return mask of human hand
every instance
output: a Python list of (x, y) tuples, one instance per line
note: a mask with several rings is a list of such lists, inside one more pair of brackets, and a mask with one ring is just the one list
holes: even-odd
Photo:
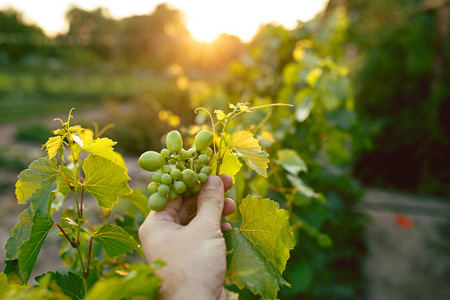
[[(230, 223), (220, 223), (221, 218), (234, 212), (236, 208), (235, 202), (229, 198), (224, 198), (224, 192), (232, 187), (232, 179), (227, 175), (215, 176), (211, 175), (206, 183), (202, 185), (201, 191), (197, 196), (182, 200), (180, 196), (175, 200), (169, 200), (165, 208), (161, 211), (151, 211), (139, 230), (139, 236), (142, 243), (145, 259), (149, 265), (159, 259), (163, 260), (167, 264), (155, 273), (163, 279), (159, 294), (159, 299), (175, 299), (179, 300), (186, 299), (226, 299), (223, 285), (225, 280), (226, 264), (226, 246), (221, 230), (231, 229)], [(196, 212), (195, 218), (190, 217)]]

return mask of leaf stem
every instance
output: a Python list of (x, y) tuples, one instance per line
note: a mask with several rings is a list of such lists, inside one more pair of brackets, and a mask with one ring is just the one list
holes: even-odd
[(76, 248), (77, 246), (77, 244), (72, 241), (67, 235), (60, 225), (56, 223), (56, 227), (57, 226), (64, 236), (66, 238), (73, 248)]
[(89, 276), (89, 272), (91, 256), (92, 244), (93, 238), (91, 235), (90, 240), (89, 247), (88, 258), (87, 267), (86, 271), (83, 271), (83, 277), (86, 278)]
[(80, 210), (82, 216), (83, 214), (83, 207), (84, 191), (84, 184), (82, 184), (81, 187), (81, 191), (80, 206)]

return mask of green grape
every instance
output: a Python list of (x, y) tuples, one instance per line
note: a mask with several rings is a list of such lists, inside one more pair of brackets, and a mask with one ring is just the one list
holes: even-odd
[(194, 157), (196, 153), (196, 150), (193, 148), (192, 148), (187, 151), (188, 155), (188, 157)]
[(168, 195), (171, 200), (175, 200), (178, 196), (178, 195), (175, 191), (171, 190)]
[(174, 159), (170, 159), (168, 160), (169, 164), (174, 165), (178, 162)]
[(199, 173), (198, 176), (199, 180), (201, 183), (205, 183), (208, 179), (208, 175), (207, 175), (204, 173)]
[(208, 130), (202, 130), (196, 134), (194, 141), (195, 149), (199, 151), (203, 151), (204, 150), (212, 143), (213, 139), (213, 134)]
[(203, 165), (201, 163), (197, 162), (194, 163), (195, 167), (195, 170), (198, 172), (202, 169)]
[(161, 177), (161, 182), (164, 184), (168, 185), (172, 183), (172, 177), (168, 174), (163, 174)]
[(151, 210), (159, 211), (163, 210), (166, 205), (167, 201), (167, 197), (166, 196), (162, 196), (158, 193), (157, 193), (150, 195), (148, 202), (148, 206), (149, 206)]
[(179, 158), (184, 161), (185, 159), (186, 161), (189, 157), (188, 152), (186, 150), (182, 149), (179, 155)]
[(186, 190), (183, 194), (182, 192), (182, 197), (183, 199), (187, 199), (193, 196), (192, 192), (188, 190)]
[(172, 130), (174, 131), (169, 132), (166, 138), (166, 145), (168, 149), (171, 153), (177, 152), (177, 153), (181, 151), (183, 145), (183, 141), (181, 135), (177, 130)]
[(171, 167), (166, 165), (167, 166), (163, 166), (161, 169), (162, 174), (163, 173), (167, 173), (167, 174), (171, 172), (172, 168)]
[(213, 153), (213, 149), (212, 151), (211, 147), (207, 147), (206, 149), (201, 152), (207, 155), (209, 158)]
[(181, 171), (178, 169), (172, 169), (170, 173), (170, 177), (171, 176), (173, 180), (179, 180), (181, 177)]
[(147, 186), (149, 192), (153, 194), (154, 193), (158, 192), (158, 185), (159, 187), (158, 183), (154, 182), (151, 182), (148, 186), (148, 188)]
[(161, 150), (161, 155), (165, 158), (169, 156), (170, 156), (170, 151), (167, 149), (165, 148)]
[(196, 183), (196, 184), (188, 190), (194, 195), (199, 193), (201, 189), (201, 185), (198, 183)]
[(154, 174), (153, 172), (152, 178), (153, 182), (160, 183), (161, 183), (161, 181), (162, 173), (160, 172), (155, 172)]
[(187, 189), (186, 184), (182, 181), (176, 181), (173, 185), (173, 190), (178, 194), (183, 194)]
[(204, 165), (208, 164), (209, 162), (209, 156), (205, 154), (201, 154), (198, 159), (199, 159), (199, 162)]
[(160, 154), (154, 151), (148, 151), (143, 153), (140, 157), (138, 161), (138, 164), (142, 169), (153, 172), (158, 170), (165, 165), (165, 161), (164, 157)]
[(200, 172), (206, 174), (206, 175), (210, 175), (212, 172), (212, 171), (211, 167), (207, 166), (204, 166), (201, 170)]
[(187, 169), (182, 172), (181, 177), (182, 181), (186, 184), (187, 187), (191, 187), (195, 185), (196, 184), (198, 179), (198, 175), (192, 170), (191, 169)]
[(158, 188), (158, 193), (162, 196), (167, 196), (170, 191), (170, 190), (169, 186), (165, 184), (161, 184)]

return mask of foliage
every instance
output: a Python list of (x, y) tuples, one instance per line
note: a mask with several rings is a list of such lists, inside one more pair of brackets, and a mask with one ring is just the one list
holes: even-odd
[[(251, 173), (242, 171), (236, 174), (235, 197), (239, 203), (247, 193), (267, 196), (279, 202), (281, 207), (287, 208), (297, 241), (285, 274), (292, 284), (292, 289), (282, 288), (281, 293), (282, 298), (335, 299), (355, 299), (361, 296), (361, 270), (359, 266), (364, 252), (362, 239), (364, 217), (357, 207), (361, 194), (361, 189), (357, 181), (352, 177), (353, 153), (368, 142), (360, 131), (355, 111), (352, 86), (347, 75), (348, 71), (340, 62), (342, 58), (342, 46), (348, 21), (342, 11), (327, 20), (317, 20), (302, 24), (294, 32), (270, 25), (261, 29), (244, 59), (233, 63), (221, 86), (212, 88), (204, 85), (205, 90), (191, 89), (191, 96), (195, 105), (220, 106), (224, 98), (249, 100), (255, 106), (279, 102), (294, 105), (294, 114), (287, 108), (277, 108), (276, 112), (269, 111), (266, 115), (256, 111), (246, 121), (232, 124), (229, 129), (240, 130), (245, 128), (260, 139), (270, 157), (275, 158), (270, 164), (271, 170), (267, 173), (268, 178), (263, 180)], [(240, 219), (238, 212), (234, 218), (238, 224)], [(255, 120), (262, 120), (255, 126)]]
[[(445, 2), (435, 1), (402, 1), (398, 0), (372, 1), (347, 0), (345, 5), (349, 13), (354, 17), (350, 20), (348, 41), (361, 59), (361, 66), (354, 71), (352, 76), (356, 84), (355, 95), (357, 102), (357, 109), (373, 141), (373, 147), (362, 155), (358, 163), (357, 172), (365, 183), (410, 190), (414, 190), (443, 195), (450, 195), (448, 187), (450, 165), (445, 157), (450, 149), (448, 144), (450, 129), (448, 120), (450, 91), (448, 85), (450, 78), (450, 69), (448, 17), (443, 13), (449, 7)], [(442, 183), (433, 187), (433, 181)], [(339, 6), (332, 0), (333, 6)]]
[[(70, 125), (71, 114), (66, 122), (61, 121), (62, 128), (55, 130), (45, 145), (48, 155), (31, 163), (28, 168), (20, 173), (16, 186), (17, 201), (22, 204), (30, 204), (19, 217), (19, 221), (10, 232), (10, 236), (5, 246), (7, 258), (2, 276), (6, 276), (6, 284), (23, 286), (27, 284), (39, 253), (47, 235), (56, 226), (66, 239), (61, 252), (61, 259), (69, 266), (69, 272), (63, 274), (50, 272), (37, 278), (40, 287), (28, 291), (21, 296), (31, 298), (40, 296), (77, 299), (93, 297), (106, 291), (112, 292), (111, 287), (123, 282), (124, 294), (116, 293), (118, 295), (154, 295), (158, 289), (160, 280), (152, 274), (155, 267), (130, 266), (127, 260), (120, 259), (129, 252), (135, 252), (142, 255), (142, 251), (134, 237), (117, 225), (106, 224), (93, 226), (85, 217), (85, 195), (89, 193), (98, 201), (99, 207), (104, 207), (105, 221), (108, 217), (108, 212), (118, 200), (118, 196), (125, 196), (133, 193), (126, 182), (130, 181), (122, 157), (113, 150), (114, 142), (106, 138), (95, 137), (93, 131)], [(55, 222), (52, 217), (62, 208), (64, 200), (72, 193), (75, 206), (61, 211), (61, 222)], [(5, 298), (15, 297), (20, 290), (14, 289), (4, 289)], [(144, 289), (138, 287), (147, 281), (152, 282)], [(65, 148), (68, 148), (69, 164), (66, 164)], [(122, 277), (117, 277), (116, 270), (122, 270)], [(108, 280), (96, 283), (100, 278)], [(134, 196), (132, 203), (136, 204), (137, 200)], [(75, 271), (79, 264), (81, 271)], [(72, 249), (66, 249), (69, 244)], [(93, 260), (92, 255), (98, 256)]]
[[(72, 116), (70, 112), (67, 122), (60, 120), (62, 127), (53, 131), (53, 136), (43, 145), (48, 155), (32, 162), (26, 170), (22, 171), (16, 184), (16, 196), (19, 204), (30, 204), (19, 217), (19, 222), (11, 230), (5, 247), (6, 253), (5, 268), (1, 275), (2, 285), (0, 297), (6, 298), (21, 295), (24, 299), (38, 297), (65, 299), (96, 299), (101, 296), (110, 299), (120, 299), (135, 296), (155, 297), (161, 281), (153, 272), (157, 267), (163, 267), (162, 261), (152, 266), (133, 264), (127, 254), (137, 253), (142, 256), (144, 252), (136, 239), (138, 213), (145, 217), (148, 212), (146, 197), (128, 186), (129, 179), (123, 158), (114, 151), (115, 142), (99, 136), (98, 128), (95, 132), (70, 123)], [(229, 278), (241, 288), (247, 287), (265, 299), (275, 299), (282, 285), (290, 286), (282, 276), (291, 250), (294, 246), (294, 236), (288, 219), (290, 214), (272, 200), (249, 196), (240, 205), (241, 226), (224, 233), (227, 245), (228, 261), (227, 269)], [(282, 104), (274, 104), (252, 107), (238, 102), (235, 106), (230, 103), (231, 112), (216, 111), (217, 123), (209, 112), (214, 133), (209, 132), (214, 148), (210, 164), (218, 175), (232, 169), (232, 178), (243, 165), (235, 162), (243, 161), (259, 174), (267, 177), (268, 160), (257, 139), (249, 131), (238, 131), (231, 135), (226, 130), (231, 120), (242, 114), (248, 114), (259, 109), (275, 106), (290, 106)], [(20, 289), (6, 286), (26, 286), (47, 235), (54, 227), (58, 228), (65, 241), (60, 252), (62, 261), (70, 268), (66, 273), (51, 272), (35, 277), (39, 285), (24, 292)], [(120, 197), (135, 207), (134, 214), (125, 214), (123, 220), (116, 220), (114, 225), (107, 223), (112, 210)], [(88, 193), (97, 200), (104, 224), (93, 224), (87, 219), (85, 201)], [(62, 211), (60, 223), (53, 219), (62, 208), (69, 195), (73, 195), (74, 205)], [(198, 138), (195, 143), (198, 150), (205, 147)], [(234, 169), (226, 165), (231, 161), (240, 168)], [(227, 157), (236, 157), (232, 161)]]

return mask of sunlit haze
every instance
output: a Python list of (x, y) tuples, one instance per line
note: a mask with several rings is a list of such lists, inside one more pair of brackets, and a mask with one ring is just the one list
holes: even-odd
[(273, 1), (239, 0), (218, 1), (208, 0), (195, 0), (147, 1), (137, 0), (119, 1), (97, 0), (20, 0), (8, 1), (0, 0), (0, 9), (11, 7), (22, 11), (27, 22), (36, 24), (43, 28), (48, 35), (53, 35), (66, 32), (68, 27), (64, 16), (71, 4), (89, 10), (102, 6), (108, 9), (112, 17), (119, 18), (132, 15), (147, 14), (154, 10), (156, 5), (163, 2), (167, 2), (173, 7), (184, 11), (188, 29), (197, 40), (207, 41), (212, 40), (220, 34), (225, 33), (236, 35), (246, 42), (254, 35), (261, 24), (274, 22), (289, 28), (293, 28), (298, 20), (306, 21), (310, 19), (323, 9), (326, 4), (327, 0), (283, 0)]

